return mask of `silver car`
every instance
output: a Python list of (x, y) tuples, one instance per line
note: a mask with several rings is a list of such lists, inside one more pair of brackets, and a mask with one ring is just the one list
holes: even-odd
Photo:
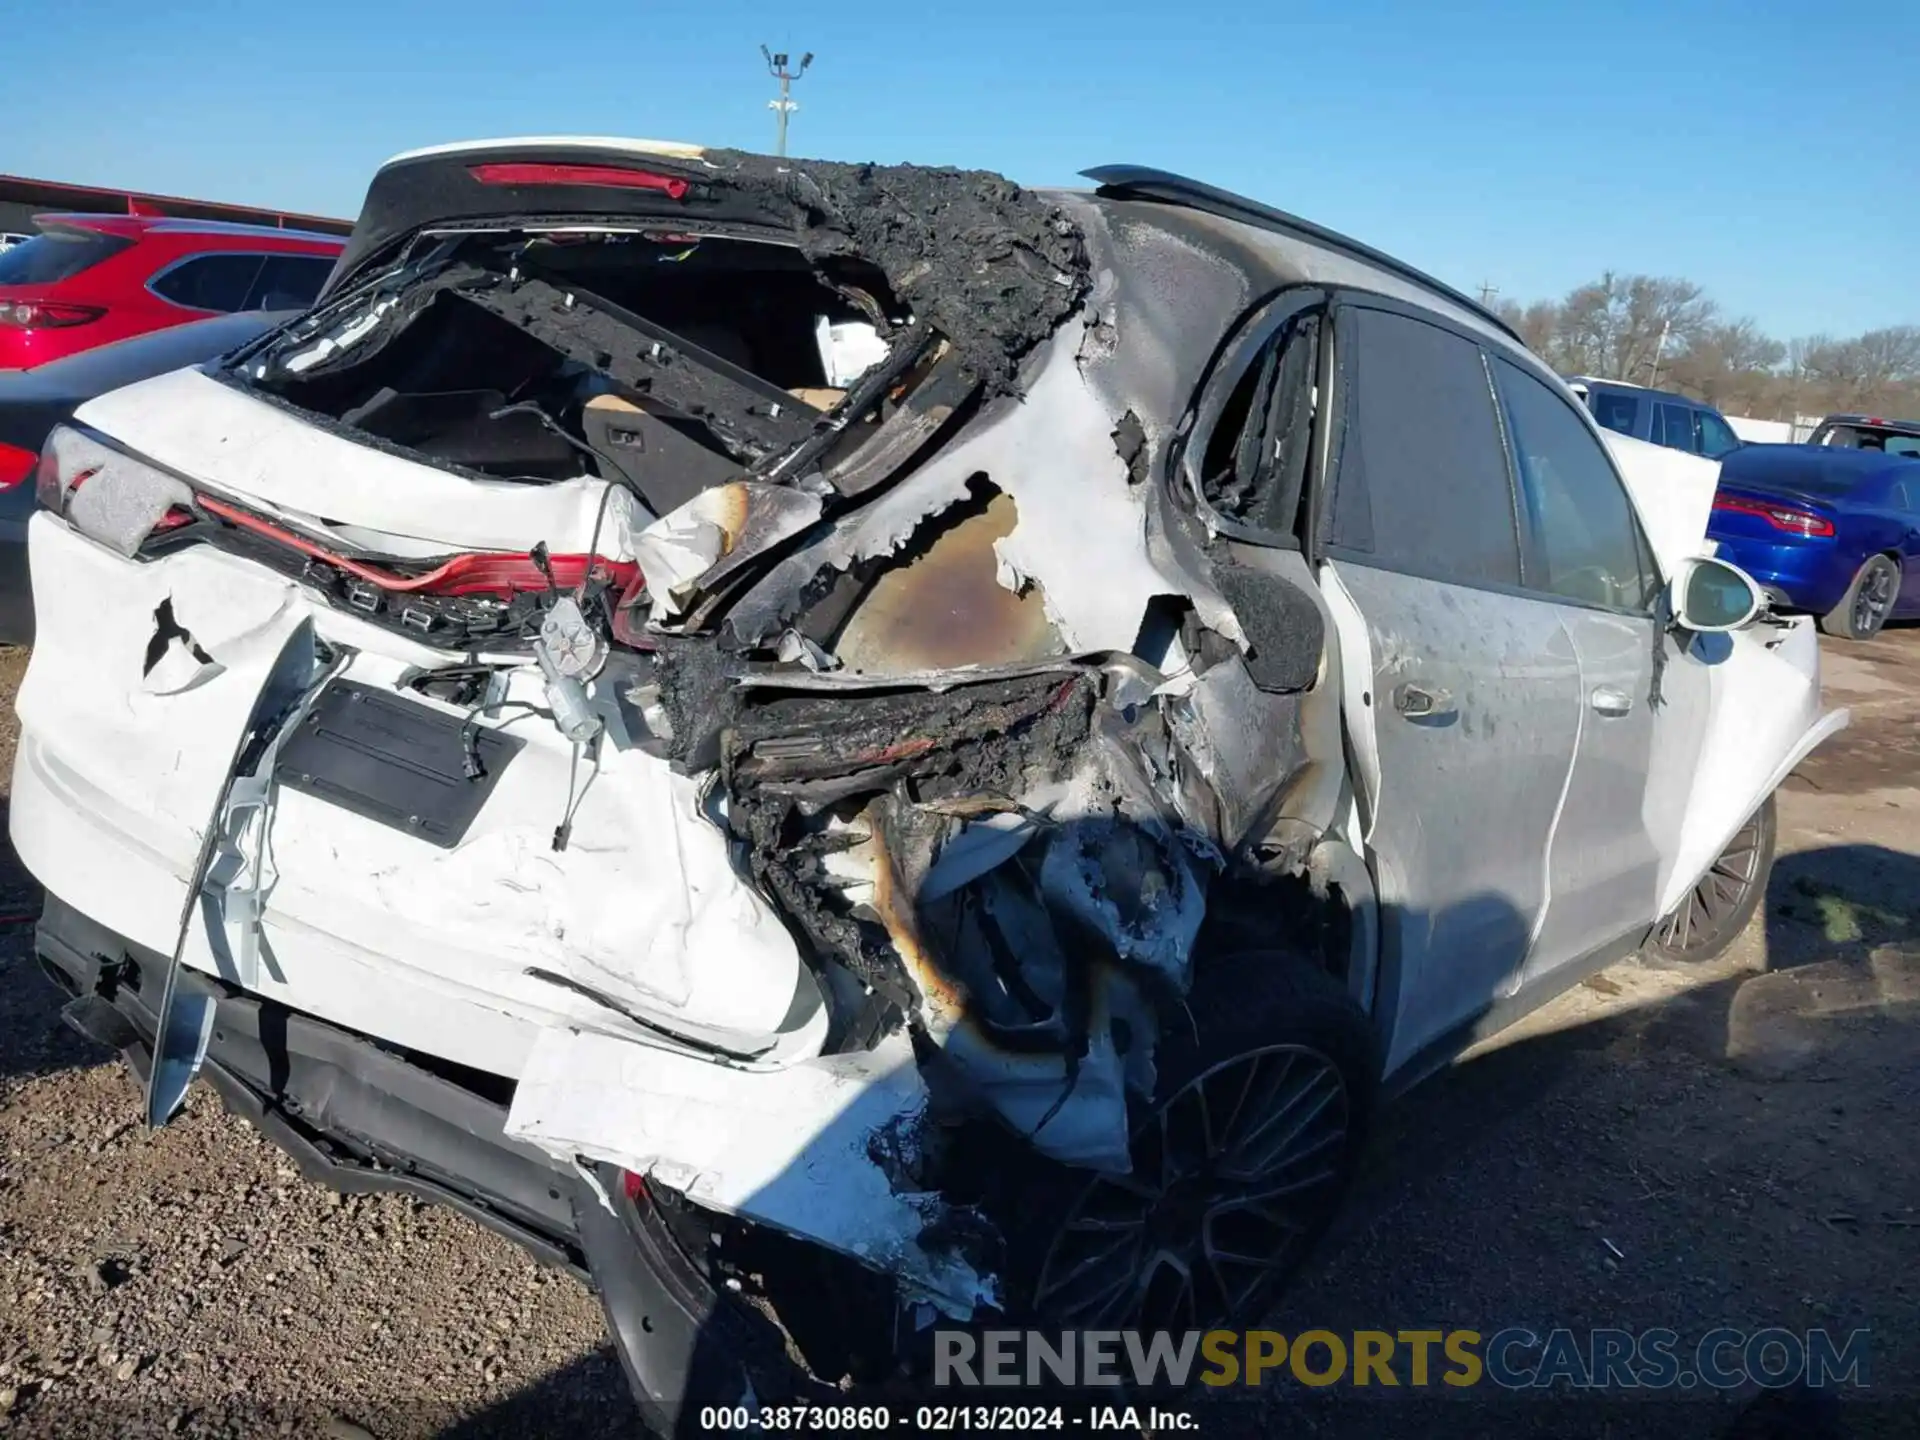
[(1774, 787), (1845, 715), (1822, 715), (1811, 625), (1768, 615), (1753, 584), (1703, 542), (1716, 466), (1601, 432), (1566, 387), (1482, 306), (1382, 253), (1260, 204), (1152, 169), (1094, 170), (1091, 190), (1032, 193), (986, 173), (791, 161), (651, 142), (534, 139), (403, 155), (376, 175), (348, 251), (313, 311), (225, 358), (96, 398), (47, 443), (30, 541), (40, 634), (20, 695), (12, 841), (49, 893), (38, 944), (82, 1028), (141, 1057), (151, 1125), (165, 1124), (198, 1074), (329, 1183), (440, 1198), (595, 1280), (647, 1413), (889, 1371), (927, 1316), (1189, 1329), (1257, 1315), (1336, 1209), (1376, 1102), (1595, 968), (1647, 947), (1684, 960), (1718, 953), (1752, 915), (1772, 860)]

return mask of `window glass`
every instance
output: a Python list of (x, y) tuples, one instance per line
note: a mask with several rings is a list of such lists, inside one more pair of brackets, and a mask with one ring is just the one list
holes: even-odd
[(1463, 584), (1518, 584), (1519, 566), (1511, 488), (1490, 387), (1479, 349), (1470, 341), (1432, 325), (1383, 311), (1354, 308), (1343, 314), (1342, 380), (1346, 389), (1345, 422), (1328, 539), (1337, 546), (1365, 551), (1385, 567)]
[(36, 236), (0, 250), (0, 285), (49, 284), (68, 279), (129, 246), (131, 240), (83, 228), (53, 227)]
[(1889, 434), (1884, 441), (1884, 449), (1886, 453), (1910, 456), (1920, 456), (1920, 437), (1893, 434)]
[(1637, 397), (1602, 391), (1591, 394), (1591, 407), (1597, 423), (1603, 427), (1630, 436), (1635, 435), (1639, 403)]
[(1705, 410), (1696, 412), (1701, 453), (1711, 459), (1719, 459), (1739, 448), (1740, 442), (1728, 424), (1717, 414)]
[(1321, 314), (1313, 312), (1291, 317), (1257, 355), (1234, 389), (1209, 439), (1201, 475), (1203, 494), (1219, 514), (1281, 536), (1293, 536), (1311, 449), (1313, 398)]
[(1654, 442), (1669, 447), (1697, 453), (1700, 448), (1694, 431), (1694, 411), (1689, 407), (1664, 403), (1656, 406)]
[(194, 309), (228, 312), (241, 310), (264, 258), (257, 254), (209, 254), (180, 262), (149, 283), (153, 291), (169, 302)]
[(241, 308), (249, 310), (303, 310), (311, 305), (331, 271), (334, 262), (329, 258), (300, 255), (272, 255), (265, 259)]
[(1649, 558), (1625, 490), (1599, 442), (1560, 397), (1546, 385), (1502, 359), (1493, 363), (1505, 407), (1531, 539), (1528, 586), (1568, 599), (1620, 610), (1645, 611), (1658, 593), (1660, 580)]

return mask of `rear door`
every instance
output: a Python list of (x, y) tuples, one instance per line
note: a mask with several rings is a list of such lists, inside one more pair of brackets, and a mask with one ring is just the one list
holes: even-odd
[(1474, 339), (1386, 301), (1350, 299), (1335, 312), (1337, 449), (1316, 520), (1347, 671), (1371, 676), (1348, 690), (1382, 915), (1383, 1011), (1393, 1019), (1389, 1070), (1471, 1021), (1506, 995), (1515, 983), (1546, 899), (1546, 860), (1553, 820), (1572, 767), (1581, 698), (1576, 656), (1558, 606), (1523, 592), (1513, 490), (1487, 365)]
[(1695, 425), (1696, 412), (1688, 405), (1670, 402), (1657, 402), (1654, 407), (1652, 442), (1689, 453), (1700, 453), (1700, 442)]
[(1522, 986), (1537, 985), (1567, 967), (1603, 953), (1628, 953), (1655, 914), (1661, 866), (1646, 803), (1656, 741), (1653, 660), (1660, 575), (1624, 487), (1602, 443), (1563, 394), (1503, 358), (1491, 362), (1513, 458), (1520, 501), (1524, 585), (1559, 611), (1579, 661), (1581, 689), (1574, 765), (1547, 855), (1547, 904), (1538, 918)]
[(1920, 458), (1914, 462), (1915, 475), (1894, 480), (1888, 487), (1888, 504), (1901, 526), (1901, 558), (1902, 574), (1897, 613), (1909, 616), (1920, 612)]

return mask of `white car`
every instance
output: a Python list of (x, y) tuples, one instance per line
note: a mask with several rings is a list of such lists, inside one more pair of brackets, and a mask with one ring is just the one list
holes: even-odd
[[(1696, 959), (1726, 946), (1759, 903), (1772, 854), (1772, 789), (1846, 714), (1821, 715), (1816, 641), (1703, 542), (1715, 466), (1601, 433), (1562, 384), (1481, 306), (1387, 256), (1283, 213), (1159, 171), (1110, 167), (1089, 191), (1033, 193), (979, 173), (789, 161), (641, 142), (530, 139), (420, 151), (381, 169), (343, 261), (313, 311), (230, 357), (93, 399), (46, 446), (30, 543), (40, 633), (20, 695), (12, 841), (49, 894), (38, 943), (80, 1026), (140, 1057), (157, 1126), (200, 1073), (322, 1179), (441, 1198), (594, 1279), (647, 1413), (892, 1371), (925, 1318), (1024, 1313), (1058, 1324), (1190, 1329), (1255, 1316), (1337, 1207), (1375, 1102), (1589, 971), (1646, 945)], [(788, 1323), (832, 1302), (834, 1325)]]

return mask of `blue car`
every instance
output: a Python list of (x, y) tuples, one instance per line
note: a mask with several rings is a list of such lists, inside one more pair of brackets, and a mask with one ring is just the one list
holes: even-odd
[(1724, 558), (1746, 570), (1768, 591), (1778, 609), (1812, 612), (1826, 632), (1852, 639), (1868, 639), (1890, 619), (1920, 616), (1920, 426), (1841, 416), (1820, 426), (1809, 445), (1745, 445), (1725, 456), (1708, 532)]
[(1719, 460), (1739, 447), (1742, 443), (1721, 413), (1705, 403), (1677, 393), (1652, 389), (1620, 381), (1578, 375), (1565, 377), (1569, 387), (1604, 428), (1651, 443)]

